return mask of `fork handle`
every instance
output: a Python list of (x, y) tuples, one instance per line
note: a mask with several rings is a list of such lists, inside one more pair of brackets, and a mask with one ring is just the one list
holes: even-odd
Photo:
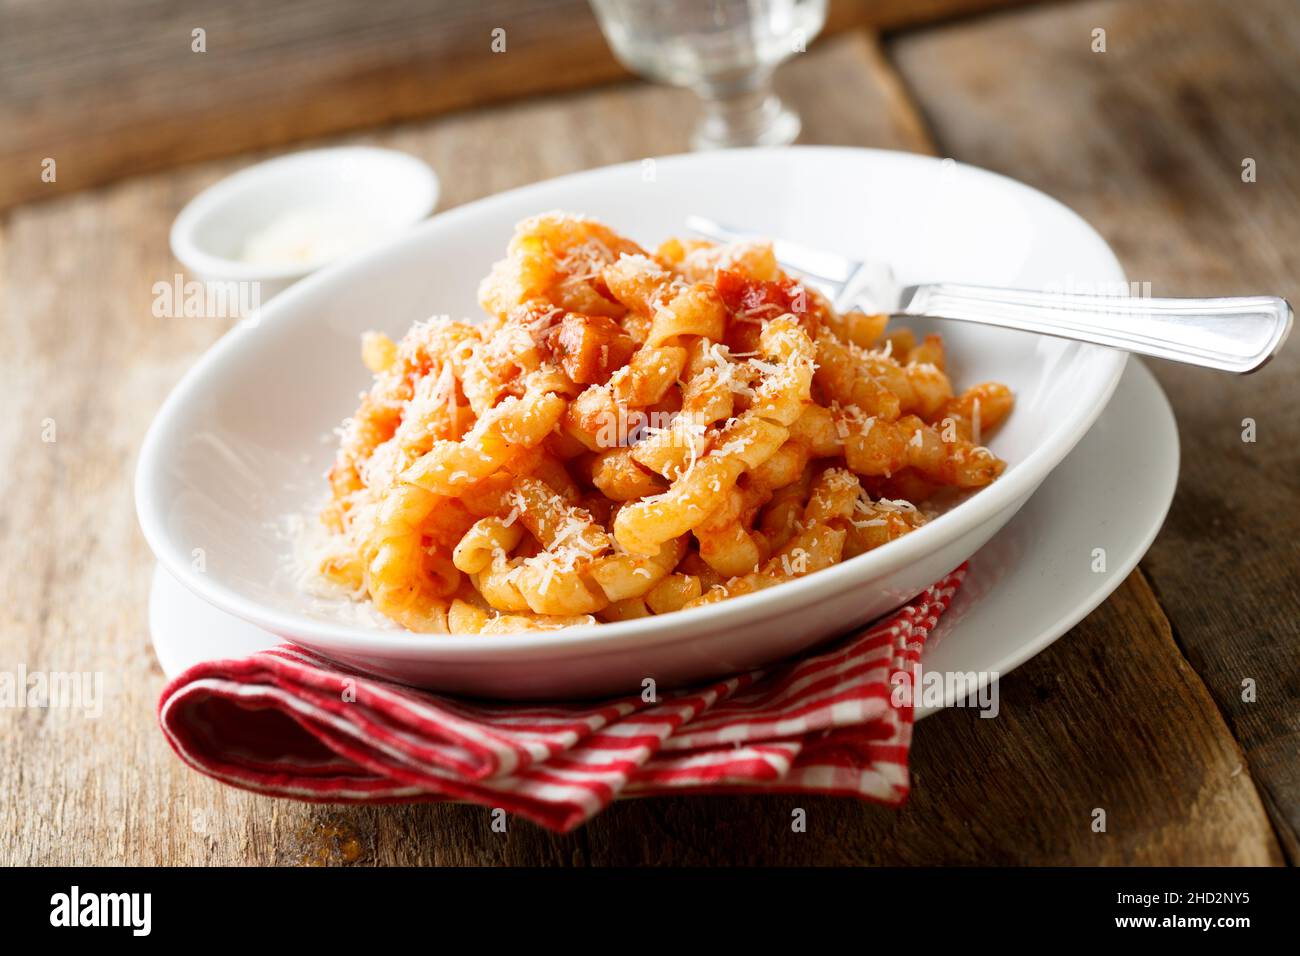
[(1261, 367), (1280, 349), (1292, 325), (1292, 310), (1284, 298), (1269, 296), (1209, 298), (1156, 298), (1063, 294), (937, 282), (902, 289), (898, 314), (941, 318), (1034, 332), (1107, 346), (1131, 352), (1236, 373), (1249, 373)]

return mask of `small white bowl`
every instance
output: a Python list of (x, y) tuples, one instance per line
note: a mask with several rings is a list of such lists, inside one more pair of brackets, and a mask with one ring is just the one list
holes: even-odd
[[(339, 147), (298, 152), (260, 163), (227, 177), (200, 193), (180, 212), (171, 229), (170, 244), (175, 256), (198, 280), (256, 282), (263, 302), (323, 265), (391, 237), (431, 214), (439, 195), (439, 179), (428, 165), (407, 153), (372, 147)], [(249, 245), (263, 247), (292, 240), (292, 231), (313, 237), (314, 247), (298, 247), (296, 256), (248, 258)]]

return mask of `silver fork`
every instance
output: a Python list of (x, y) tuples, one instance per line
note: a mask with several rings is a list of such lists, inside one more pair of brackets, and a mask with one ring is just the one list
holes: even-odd
[[(1234, 373), (1251, 373), (1264, 365), (1281, 349), (1294, 320), (1287, 300), (1274, 296), (1203, 298), (1157, 298), (1057, 293), (950, 283), (899, 286), (888, 264), (855, 260), (778, 238), (771, 243), (777, 260), (828, 296), (839, 312), (857, 308), (868, 312), (949, 319), (1045, 334)], [(687, 217), (687, 228), (711, 240), (729, 242), (758, 238), (698, 216)]]

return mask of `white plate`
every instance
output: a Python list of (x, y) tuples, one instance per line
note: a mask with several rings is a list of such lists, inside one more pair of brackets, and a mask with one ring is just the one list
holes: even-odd
[(204, 599), (272, 632), (372, 672), (449, 691), (518, 698), (605, 694), (637, 688), (648, 675), (664, 686), (751, 667), (800, 650), (895, 607), (976, 551), (1010, 519), (1098, 417), (1121, 374), (1127, 356), (1102, 348), (961, 323), (944, 324), (955, 382), (1005, 381), (1017, 394), (1017, 408), (989, 444), (1010, 466), (998, 482), (901, 540), (796, 582), (679, 614), (540, 634), (479, 637), (410, 634), (349, 623), (321, 610), (282, 571), (287, 544), (277, 529), (283, 517), (317, 500), (332, 449), (320, 439), (351, 411), (367, 377), (357, 358), (359, 333), (376, 326), (396, 336), (433, 312), (473, 318), (476, 281), (501, 254), (515, 221), (540, 210), (562, 208), (592, 214), (647, 245), (679, 232), (689, 212), (838, 251), (891, 261), (903, 282), (943, 279), (1032, 287), (1123, 280), (1122, 272), (1108, 247), (1087, 224), (1055, 201), (1001, 176), (908, 154), (834, 148), (790, 148), (690, 155), (596, 170), (511, 192), (445, 213), (381, 249), (311, 276), (264, 307), (259, 325), (237, 328), (200, 360), (164, 404), (142, 447), (135, 495), (142, 527), (162, 566)]
[[(1101, 419), (1019, 513), (971, 559), (971, 569), (961, 592), (928, 641), (921, 663), (924, 670), (938, 674), (975, 674), (981, 687), (992, 675), (1003, 675), (1045, 648), (1095, 608), (1124, 580), (1146, 551), (1161, 526), (1176, 485), (1179, 457), (1177, 431), (1169, 405), (1150, 371), (1133, 361)], [(156, 569), (150, 603), (150, 623), (156, 655), (169, 678), (204, 660), (243, 656), (281, 642), (278, 637), (211, 606), (178, 583), (161, 566)], [(1105, 570), (1094, 572), (1095, 548), (1105, 549)], [(931, 702), (917, 707), (918, 719), (939, 709)], [(951, 691), (942, 705), (955, 703)]]
[[(981, 687), (1042, 651), (1104, 601), (1119, 586), (1146, 553), (1164, 521), (1176, 487), (1180, 461), (1177, 427), (1169, 404), (1150, 370), (1134, 359), (1101, 418), (1012, 521), (971, 559), (971, 568), (956, 599), (928, 639), (922, 659), (922, 668), (940, 675), (975, 673)], [(938, 708), (927, 703), (917, 707), (918, 718)], [(942, 706), (953, 706), (955, 694), (949, 686)]]

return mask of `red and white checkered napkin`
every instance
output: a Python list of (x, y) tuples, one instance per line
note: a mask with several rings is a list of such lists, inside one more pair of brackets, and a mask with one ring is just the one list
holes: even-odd
[(554, 830), (567, 830), (591, 818), (619, 795), (697, 792), (800, 792), (851, 796), (899, 805), (909, 792), (907, 761), (912, 726), (912, 707), (892, 701), (896, 673), (912, 673), (927, 635), (950, 602), (965, 573), (964, 565), (870, 628), (813, 654), (701, 687), (662, 694), (654, 704), (635, 696), (602, 702), (500, 703), (450, 698), (359, 675), (289, 644), (239, 660), (212, 661), (195, 666), (170, 683), (159, 700), (159, 721), (171, 745), (188, 765), (219, 780), (260, 793), (322, 802), (375, 802), (467, 800), (518, 814)]

